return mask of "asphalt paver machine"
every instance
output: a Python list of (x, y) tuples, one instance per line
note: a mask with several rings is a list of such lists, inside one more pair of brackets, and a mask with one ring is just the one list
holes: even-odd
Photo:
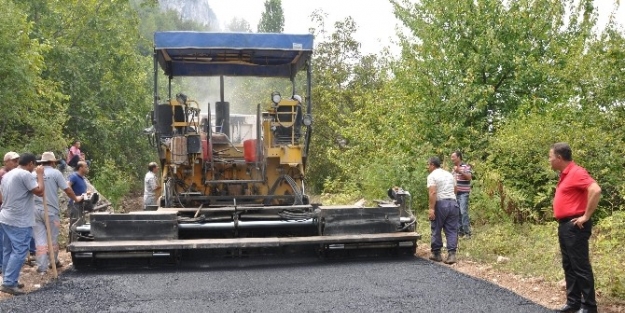
[[(215, 255), (234, 256), (303, 247), (313, 249), (322, 255), (339, 251), (347, 254), (368, 253), (414, 254), (420, 236), (415, 232), (416, 220), (410, 207), (410, 193), (396, 187), (388, 190), (391, 201), (379, 202), (375, 207), (351, 206), (326, 206), (311, 202), (305, 188), (306, 172), (313, 126), (313, 100), (311, 96), (313, 36), (309, 34), (302, 35), (259, 33), (157, 32), (154, 37), (154, 104), (151, 116), (152, 125), (149, 131), (160, 160), (162, 188), (157, 206), (128, 213), (90, 213), (83, 222), (72, 226), (77, 239), (68, 245), (74, 264), (78, 268), (97, 265), (112, 259), (139, 258), (176, 260), (182, 250), (203, 249)], [(266, 103), (255, 105), (256, 121), (252, 138), (236, 143), (231, 138), (230, 104), (224, 100), (224, 77), (244, 77), (251, 79), (262, 77), (282, 78), (290, 88), (289, 95), (267, 90)], [(188, 94), (172, 94), (172, 80), (177, 77), (220, 77), (220, 101), (214, 103), (215, 111), (201, 112), (201, 105)], [(160, 95), (158, 81), (160, 70), (168, 77), (167, 95)], [(295, 77), (299, 71), (306, 74)], [(298, 81), (304, 85), (300, 91)]]

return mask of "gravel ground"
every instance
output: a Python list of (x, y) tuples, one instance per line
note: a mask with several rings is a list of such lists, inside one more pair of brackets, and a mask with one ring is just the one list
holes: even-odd
[(59, 280), (27, 295), (12, 298), (0, 303), (0, 312), (297, 312), (503, 312), (549, 312), (551, 311), (496, 285), (459, 273), (448, 267), (415, 257), (397, 259), (324, 261), (311, 258), (297, 260), (271, 257), (260, 260), (235, 260), (223, 262), (186, 262), (174, 268), (106, 270), (94, 272), (78, 272), (71, 269), (65, 272)]

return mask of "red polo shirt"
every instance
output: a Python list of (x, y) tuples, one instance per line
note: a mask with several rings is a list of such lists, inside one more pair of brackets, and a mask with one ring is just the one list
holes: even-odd
[(554, 216), (557, 219), (579, 216), (583, 215), (585, 213), (588, 200), (588, 187), (595, 181), (588, 173), (585, 169), (572, 162), (561, 172), (559, 181), (557, 185), (553, 202)]

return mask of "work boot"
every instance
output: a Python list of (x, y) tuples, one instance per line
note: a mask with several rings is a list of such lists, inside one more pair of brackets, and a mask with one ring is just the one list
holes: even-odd
[(36, 258), (34, 254), (29, 254), (26, 259), (24, 263), (25, 264), (31, 267), (35, 266), (36, 264)]
[(439, 251), (432, 251), (432, 255), (428, 258), (431, 260), (436, 262), (440, 262), (442, 261), (441, 252)]
[(0, 291), (6, 293), (13, 295), (22, 295), (25, 293), (16, 286), (12, 287), (2, 285), (0, 288)]
[(456, 251), (449, 251), (446, 260), (443, 262), (446, 264), (453, 264), (457, 262), (456, 255)]
[(567, 313), (573, 313), (578, 312), (579, 309), (580, 311), (580, 305), (571, 305), (567, 303), (567, 304), (556, 310), (556, 312)]

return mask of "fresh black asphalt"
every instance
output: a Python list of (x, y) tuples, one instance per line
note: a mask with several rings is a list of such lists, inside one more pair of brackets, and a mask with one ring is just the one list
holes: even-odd
[(199, 260), (183, 263), (177, 267), (121, 269), (79, 272), (72, 269), (67, 271), (56, 281), (32, 293), (0, 302), (0, 312), (234, 312), (551, 312), (548, 309), (488, 282), (459, 273), (448, 267), (415, 257), (407, 257), (396, 259), (322, 260), (311, 258), (292, 260), (271, 257), (257, 261), (233, 259), (215, 263)]

